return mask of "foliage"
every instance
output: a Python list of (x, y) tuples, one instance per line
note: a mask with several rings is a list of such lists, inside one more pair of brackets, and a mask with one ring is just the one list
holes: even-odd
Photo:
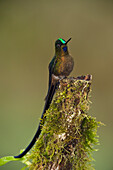
[[(14, 158), (14, 156), (7, 156), (0, 158), (0, 166), (4, 165), (9, 162), (15, 161), (19, 161), (26, 165), (26, 166), (21, 169), (22, 170), (26, 169), (29, 165), (30, 167), (31, 162), (30, 162), (27, 160), (28, 158), (29, 153), (27, 153), (27, 155), (21, 158)], [(19, 152), (21, 153), (24, 151), (22, 150)]]

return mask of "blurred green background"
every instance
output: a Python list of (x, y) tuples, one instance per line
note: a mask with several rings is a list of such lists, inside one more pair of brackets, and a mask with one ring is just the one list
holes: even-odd
[[(68, 0), (56, 1), (52, 0), (16, 1), (1, 0), (0, 3), (0, 156), (15, 155), (19, 153), (20, 149), (24, 148), (28, 145), (36, 131), (44, 104), (44, 98), (46, 95), (48, 83), (48, 65), (54, 54), (54, 43), (57, 38), (61, 37), (67, 40), (68, 38), (73, 37), (69, 44), (70, 52), (74, 58), (75, 64), (74, 70), (71, 76), (75, 76), (89, 74), (93, 74), (92, 91), (91, 98), (92, 104), (89, 113), (107, 125), (102, 127), (97, 131), (100, 136), (100, 146), (98, 146), (99, 151), (94, 154), (95, 162), (94, 162), (96, 170), (113, 170), (113, 90), (113, 1), (108, 0), (104, 1), (100, 0)], [(16, 162), (12, 162), (0, 167), (1, 170), (19, 170), (24, 166), (20, 163)]]

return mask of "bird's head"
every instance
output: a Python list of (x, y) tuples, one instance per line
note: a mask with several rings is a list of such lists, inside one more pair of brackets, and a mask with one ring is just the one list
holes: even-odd
[(55, 45), (55, 54), (61, 56), (68, 54), (68, 49), (67, 44), (71, 39), (70, 37), (66, 42), (64, 39), (60, 38), (56, 40)]

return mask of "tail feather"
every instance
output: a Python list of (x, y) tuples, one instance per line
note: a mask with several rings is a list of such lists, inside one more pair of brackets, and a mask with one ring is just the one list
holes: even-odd
[[(44, 114), (46, 111), (46, 109), (47, 111), (49, 107), (53, 98), (57, 85), (57, 83), (53, 85), (52, 85), (49, 91), (48, 92), (45, 103), (44, 109), (42, 114), (41, 119), (43, 119), (44, 115)], [(17, 156), (14, 156), (14, 158), (20, 158), (24, 156), (33, 146), (35, 143), (41, 132), (41, 120), (38, 127), (38, 128), (35, 135), (30, 143), (27, 147), (22, 153)]]

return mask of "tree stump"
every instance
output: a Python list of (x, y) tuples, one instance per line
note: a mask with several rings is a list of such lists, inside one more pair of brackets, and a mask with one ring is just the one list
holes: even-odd
[(42, 121), (41, 119), (42, 125), (42, 131), (40, 136), (28, 159), (29, 160), (33, 160), (29, 169), (38, 170), (84, 170), (93, 169), (91, 161), (92, 161), (91, 153), (94, 149), (93, 150), (94, 145), (98, 143), (97, 135), (97, 131), (98, 123), (95, 118), (92, 117), (87, 113), (89, 109), (89, 93), (91, 90), (91, 84), (92, 78), (91, 74), (86, 76), (82, 76), (75, 78), (67, 78), (60, 80), (59, 85), (53, 100), (49, 108), (46, 112)]

